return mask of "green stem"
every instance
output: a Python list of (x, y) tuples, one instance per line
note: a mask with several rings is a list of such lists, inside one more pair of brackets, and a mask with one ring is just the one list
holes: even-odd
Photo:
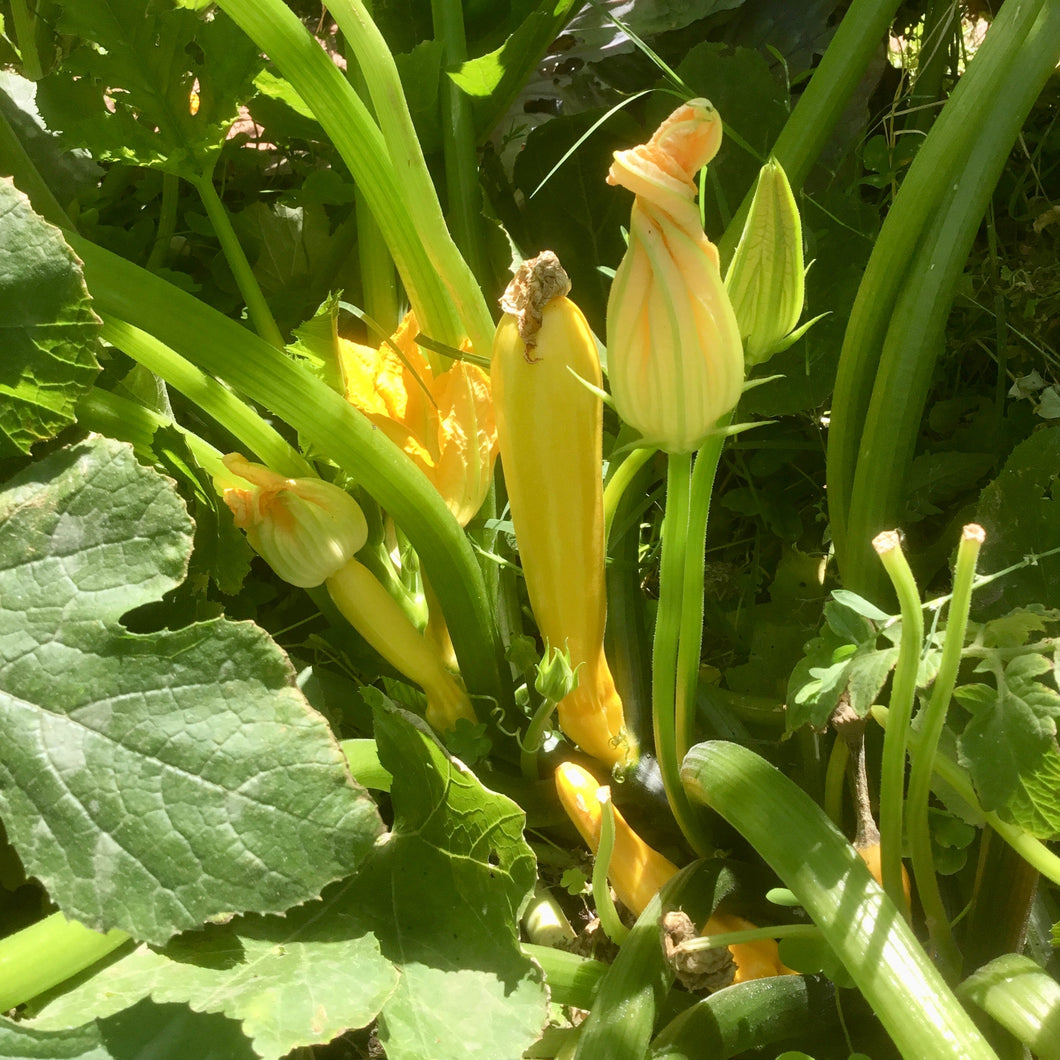
[(680, 782), (681, 759), (677, 749), (683, 741), (677, 730), (677, 704), (679, 692), (677, 668), (683, 611), (685, 557), (689, 526), (689, 508), (691, 497), (691, 453), (668, 454), (666, 507), (661, 530), (660, 588), (653, 644), (652, 675), (652, 704), (655, 750), (668, 802), (682, 832), (694, 850), (704, 855), (712, 848), (697, 822)]
[(488, 287), (491, 281), (483, 236), (484, 228), (481, 206), (482, 195), (478, 169), (474, 127), (468, 98), (448, 75), (447, 71), (457, 69), (468, 58), (462, 0), (431, 0), (434, 33), (443, 50), (443, 69), (441, 74), (440, 101), (448, 215), (454, 239), (480, 286)]
[(1060, 6), (1029, 0), (1001, 8), (983, 43), (918, 152), (877, 239), (849, 319), (836, 377), (828, 451), (828, 497), (832, 533), (843, 579), (850, 588), (871, 598), (885, 584), (866, 544), (871, 535), (898, 518), (924, 403), (955, 289), (978, 225), (1025, 116), (1057, 60), (1056, 40), (1060, 32)]
[(524, 737), (520, 751), (520, 767), (523, 777), (534, 780), (539, 780), (538, 755), (543, 743), (544, 737), (556, 707), (556, 702), (546, 698), (535, 711)]
[(823, 806), (828, 818), (838, 827), (842, 827), (842, 815), (843, 793), (847, 764), (850, 758), (848, 744), (838, 735), (833, 741), (826, 770)]
[(919, 594), (912, 572), (901, 548), (897, 533), (893, 531), (878, 535), (873, 544), (896, 591), (901, 609), (902, 625), (898, 659), (894, 671), (890, 701), (892, 721), (885, 735), (880, 774), (880, 831), (882, 884), (895, 907), (905, 909), (902, 871), (903, 811), (905, 773), (909, 727), (916, 694), (917, 678), (924, 637), (924, 626)]
[[(385, 328), (396, 329), (400, 319), (400, 303), (396, 272), (393, 259), (373, 214), (369, 208), (362, 193), (358, 190), (355, 201), (359, 271), (361, 280), (363, 307), (368, 316)], [(370, 334), (368, 338), (368, 345), (379, 345), (378, 337)]]
[(314, 470), (276, 431), (233, 393), (151, 335), (109, 314), (104, 308), (100, 313), (103, 320), (102, 338), (123, 351), (193, 402), (275, 472), (291, 477), (314, 476)]
[(11, 0), (11, 13), (15, 36), (22, 64), (22, 74), (27, 79), (36, 82), (43, 78), (43, 69), (36, 42), (36, 11), (31, 11), (26, 0)]
[(193, 183), (200, 196), (223, 252), (247, 307), (248, 314), (258, 334), (277, 349), (284, 349), (284, 341), (233, 227), (229, 216), (214, 186), (212, 174), (205, 174)]
[(462, 326), (456, 329), (462, 333), (442, 333), (431, 329), (429, 321), (420, 319), (421, 327), (432, 337), (456, 347), (467, 337), (476, 353), (486, 357), (492, 346), (494, 323), (474, 275), (449, 234), (409, 111), (393, 56), (361, 0), (333, 0), (328, 9), (353, 48), (366, 79), (399, 192), (419, 236), (427, 261), (444, 287)]
[[(1042, 842), (1020, 828), (1001, 819), (996, 812), (984, 810), (980, 804), (973, 785), (966, 771), (942, 754), (936, 754), (932, 766), (933, 773), (954, 791), (956, 795), (970, 806), (977, 815), (982, 817), (994, 832), (1026, 861), (1045, 877), (1060, 887), (1060, 856), (1054, 853)], [(889, 723), (889, 713), (887, 709), (877, 705), (872, 708), (872, 714), (876, 721), (886, 729)], [(917, 730), (910, 730), (909, 745), (915, 762), (920, 747), (920, 738)]]
[(592, 890), (596, 912), (603, 930), (612, 941), (621, 946), (630, 932), (622, 923), (612, 899), (608, 881), (615, 840), (614, 811), (608, 787), (600, 789), (597, 794), (601, 807), (601, 833), (592, 876)]
[(162, 191), (159, 221), (153, 245), (146, 266), (149, 270), (154, 271), (165, 265), (168, 259), (173, 236), (176, 226), (179, 197), (179, 179), (174, 173), (162, 172)]
[(820, 929), (814, 924), (788, 924), (770, 926), (745, 930), (702, 935), (681, 944), (678, 949), (683, 952), (693, 952), (772, 939), (801, 938), (817, 939), (821, 937)]
[(5, 1012), (55, 987), (88, 968), (128, 941), (131, 937), (116, 928), (105, 934), (92, 930), (58, 912), (0, 940), (0, 1012)]
[[(434, 201), (433, 209), (407, 190), (409, 175), (398, 172), (389, 150), (398, 148), (382, 132), (342, 73), (282, 0), (220, 0), (220, 5), (271, 59), (308, 105), (338, 150), (382, 230), (422, 331), (456, 348), (472, 328), (463, 325), (447, 288), (470, 274), (443, 226), (435, 192), (420, 158), (418, 193)], [(379, 80), (387, 80), (384, 104), (375, 103), (381, 114), (389, 107), (399, 107), (408, 118), (393, 59), (380, 37), (373, 54), (364, 54), (358, 40), (375, 29), (359, 4), (360, 16), (372, 30), (351, 24), (349, 3), (328, 7), (357, 53), (361, 66), (370, 73), (373, 88)], [(448, 242), (451, 250), (445, 264), (453, 271), (450, 276), (427, 249)], [(493, 322), (487, 330), (481, 322), (471, 337), (489, 349)], [(490, 320), (480, 294), (478, 320)]]
[[(396, 268), (382, 231), (372, 212), (368, 201), (358, 187), (355, 193), (355, 217), (357, 236), (357, 248), (361, 286), (361, 306), (367, 315), (390, 333), (397, 328), (401, 314), (400, 295)], [(343, 48), (347, 63), (347, 79), (370, 111), (370, 102), (367, 83), (348, 42), (343, 38)], [(380, 337), (369, 334), (369, 344), (377, 344)]]
[(970, 525), (964, 528), (955, 566), (954, 585), (939, 668), (928, 704), (922, 709), (919, 719), (919, 752), (912, 764), (906, 805), (907, 829), (917, 890), (925, 914), (928, 931), (944, 971), (955, 976), (959, 971), (961, 957), (954, 940), (935, 874), (928, 815), (931, 778), (938, 745), (957, 678), (966, 632), (977, 558), (985, 535), (981, 527)]
[(603, 493), (605, 541), (609, 540), (614, 517), (623, 495), (640, 470), (658, 451), (651, 448), (637, 448), (632, 450), (618, 463), (612, 469)]
[(222, 454), (202, 438), (166, 417), (135, 402), (97, 387), (90, 390), (79, 401), (77, 407), (77, 422), (84, 428), (131, 444), (140, 456), (153, 461), (155, 456), (151, 449), (156, 431), (161, 427), (170, 427), (182, 435), (199, 466), (209, 474), (214, 475), (223, 472)]
[(899, 910), (875, 882), (858, 853), (804, 791), (766, 760), (743, 746), (713, 740), (693, 747), (682, 766), (682, 778), (691, 798), (711, 806), (741, 832), (799, 900), (844, 965), (903, 1057), (997, 1060), (994, 1054), (934, 967)]
[[(691, 477), (690, 497), (682, 583), (681, 620), (677, 659), (677, 682), (675, 706), (676, 747), (678, 760), (682, 760), (694, 739), (695, 711), (699, 681), (702, 647), (704, 602), (705, 537), (714, 482), (725, 438), (724, 433), (710, 436), (696, 456)], [(722, 426), (727, 426), (733, 417), (730, 413)]]

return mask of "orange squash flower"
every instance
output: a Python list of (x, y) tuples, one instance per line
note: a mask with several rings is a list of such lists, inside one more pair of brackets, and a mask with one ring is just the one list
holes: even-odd
[(704, 234), (695, 202), (695, 172), (713, 158), (722, 140), (721, 120), (708, 100), (695, 99), (679, 107), (660, 125), (648, 143), (615, 154), (607, 181), (634, 191), (627, 250), (613, 280), (607, 308), (608, 375), (615, 406), (623, 420), (642, 433), (645, 444), (674, 453), (689, 452), (700, 447), (719, 419), (734, 408), (742, 391), (744, 364), (739, 325), (720, 273), (718, 250)]
[(447, 370), (436, 375), (424, 353), (414, 341), (419, 329), (412, 313), (407, 314), (390, 341), (375, 348), (340, 339), (340, 352), (346, 397), (414, 461), (440, 493), (456, 520), (464, 527), (481, 507), (489, 488), (498, 445), (488, 374), (466, 361), (454, 361)]

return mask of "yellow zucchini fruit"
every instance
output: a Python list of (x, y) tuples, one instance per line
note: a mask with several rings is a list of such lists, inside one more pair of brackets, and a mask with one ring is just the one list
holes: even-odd
[[(629, 825), (617, 808), (614, 808), (615, 839), (609, 874), (610, 884), (620, 901), (638, 917), (661, 887), (678, 871), (677, 866), (645, 842)], [(602, 827), (602, 809), (597, 793), (600, 786), (588, 771), (570, 761), (557, 766), (555, 780), (561, 805), (593, 853), (598, 851)], [(773, 938), (729, 945), (735, 968), (734, 982), (794, 973), (781, 962), (777, 943)], [(755, 925), (741, 917), (715, 912), (702, 927), (701, 935), (714, 935), (754, 929)]]
[(459, 719), (477, 720), (467, 692), (446, 668), (440, 654), (411, 623), (400, 606), (366, 566), (352, 558), (346, 565), (326, 580), (326, 586), (333, 601), (346, 619), (383, 658), (424, 690), (427, 698), (426, 719), (436, 731), (444, 732), (454, 727)]
[(530, 602), (540, 632), (551, 647), (567, 650), (578, 677), (577, 687), (557, 704), (560, 729), (584, 751), (611, 766), (626, 766), (637, 759), (636, 743), (625, 724), (623, 707), (604, 654), (605, 597), (604, 580), (605, 555), (602, 490), (602, 400), (579, 380), (600, 388), (602, 380), (595, 342), (582, 312), (565, 296), (570, 284), (553, 253), (548, 251), (522, 266), (501, 303), (507, 311), (497, 327), (492, 353), (491, 378), (500, 452), (513, 523)]

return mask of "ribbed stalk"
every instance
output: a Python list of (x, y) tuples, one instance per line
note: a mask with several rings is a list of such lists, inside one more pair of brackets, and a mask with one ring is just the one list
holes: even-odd
[(197, 367), (222, 379), (287, 422), (308, 442), (354, 477), (400, 525), (420, 557), (446, 613), (463, 676), (471, 692), (493, 698), (503, 711), (512, 711), (511, 686), (492, 615), (492, 608), (474, 552), (435, 488), (411, 461), (343, 398), (243, 327), (159, 278), (82, 238), (66, 235), (85, 266), (86, 281), (99, 311), (146, 330)]
[[(495, 324), (472, 272), (449, 234), (407, 105), (393, 56), (361, 0), (336, 0), (327, 7), (353, 49), (363, 70), (401, 198), (420, 239), (424, 259), (415, 269), (432, 269), (456, 312), (462, 333), (448, 337), (429, 327), (430, 322), (420, 316), (415, 298), (412, 303), (424, 332), (457, 348), (466, 335), (477, 355), (488, 356)], [(384, 221), (376, 212), (377, 219), (385, 229)], [(404, 276), (401, 260), (394, 256)]]
[[(422, 329), (438, 340), (457, 347), (469, 331), (462, 323), (446, 284), (445, 273), (427, 249), (450, 243), (453, 269), (467, 271), (441, 222), (433, 186), (418, 189), (435, 202), (433, 212), (428, 202), (415, 203), (408, 187), (409, 175), (397, 172), (387, 139), (336, 65), (281, 0), (222, 0), (220, 5), (267, 55), (309, 106), (342, 157), (383, 232)], [(329, 5), (373, 82), (388, 74), (394, 59), (386, 51), (387, 68), (366, 62), (356, 39), (358, 27), (338, 17), (350, 7), (337, 11)], [(404, 99), (388, 77), (389, 99), (375, 103), (378, 110), (399, 106), (408, 115)], [(372, 24), (362, 7), (364, 23)]]
[(69, 920), (61, 913), (56, 913), (0, 940), (0, 1012), (5, 1012), (64, 982), (99, 961), (129, 940), (129, 935), (116, 929), (105, 934), (91, 930), (78, 922)]
[(865, 272), (847, 328), (834, 391), (828, 451), (829, 516), (844, 585), (871, 598), (887, 588), (867, 543), (876, 532), (897, 521), (922, 412), (956, 284), (986, 206), (1022, 122), (1060, 55), (1060, 5), (1034, 0), (1018, 0), (1002, 7), (983, 43), (918, 152), (882, 228)]
[(682, 767), (682, 778), (691, 798), (713, 807), (743, 834), (796, 896), (842, 962), (903, 1056), (960, 1060), (992, 1060), (995, 1055), (927, 957), (900, 912), (873, 879), (858, 853), (803, 790), (754, 752), (734, 744), (717, 741), (699, 744), (690, 751)]

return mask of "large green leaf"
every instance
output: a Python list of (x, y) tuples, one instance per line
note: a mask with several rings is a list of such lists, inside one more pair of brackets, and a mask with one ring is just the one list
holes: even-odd
[(394, 828), (386, 843), (380, 844), (350, 886), (350, 907), (379, 938), (383, 953), (401, 969), (401, 984), (380, 1015), (380, 1037), (391, 1060), (495, 1060), (499, 1057), (518, 1057), (539, 1035), (547, 1017), (547, 996), (539, 970), (518, 950), (517, 921), (534, 885), (535, 859), (523, 836), (524, 814), (510, 799), (486, 790), (469, 770), (448, 755), (434, 740), (397, 714), (377, 709), (375, 725), (380, 761), (393, 775)]
[(4, 749), (0, 765), (0, 815), (30, 874), (40, 878), (64, 912), (94, 928), (117, 928), (154, 943), (217, 914), (235, 911), (279, 912), (319, 894), (322, 886), (353, 871), (382, 828), (372, 801), (350, 781), (340, 750), (325, 722), (295, 688), (290, 662), (265, 633), (253, 624), (216, 620), (146, 635), (131, 635), (119, 622), (121, 615), (178, 585), (187, 570), (193, 524), (169, 480), (139, 465), (126, 444), (100, 439), (57, 452), (26, 470), (0, 495), (0, 724)]
[[(375, 937), (352, 929), (345, 900), (348, 888), (340, 884), (325, 894), (323, 901), (309, 903), (283, 916), (249, 916), (179, 936), (159, 951), (143, 946), (47, 1004), (31, 1024), (37, 1031), (75, 1028), (91, 1020), (129, 1010), (149, 996), (154, 1002), (184, 1002), (197, 1012), (220, 1013), (239, 1023), (258, 1056), (276, 1060), (297, 1047), (325, 1044), (346, 1030), (364, 1027), (374, 1018), (399, 981), (395, 967), (382, 956)], [(192, 1039), (187, 1041), (185, 1056), (197, 1055)]]
[(101, 322), (92, 309), (79, 262), (56, 228), (40, 218), (8, 178), (0, 182), (0, 349), (0, 456), (29, 452), (33, 443), (53, 436), (73, 421), (76, 402), (87, 391), (100, 368), (93, 354)]
[(379, 1013), (380, 1034), (390, 1060), (518, 1057), (538, 1037), (547, 1016), (547, 997), (539, 971), (519, 950), (516, 929), (520, 913), (533, 887), (536, 863), (523, 837), (524, 815), (513, 802), (482, 787), (476, 777), (397, 711), (376, 710), (376, 731), (380, 761), (393, 775), (394, 828), (354, 877), (328, 888), (321, 899), (279, 917), (244, 916), (229, 924), (183, 934), (160, 951), (142, 947), (43, 1007), (32, 1023), (36, 1030), (76, 1027), (94, 1017), (110, 1016), (150, 996), (155, 1002), (184, 1000), (195, 1010), (217, 1011), (241, 1022), (257, 1053), (268, 1058), (283, 1056), (291, 1047), (327, 1041), (345, 1029), (364, 1026)]
[(255, 1054), (235, 1023), (221, 1016), (193, 1013), (184, 1005), (159, 1005), (144, 1001), (125, 1012), (66, 1030), (49, 1031), (0, 1018), (0, 1055), (7, 1060), (146, 1060), (184, 1060), (192, 1055), (198, 1060), (254, 1060)]
[[(143, 0), (68, 0), (60, 4), (59, 29), (81, 40), (59, 68), (41, 81), (37, 98), (41, 113), (51, 129), (62, 132), (67, 143), (89, 148), (96, 158), (153, 166), (193, 178), (210, 169), (240, 102), (251, 93), (251, 83), (262, 62), (256, 47), (222, 11), (214, 11), (208, 18), (166, 2), (154, 3)], [(196, 108), (190, 104), (193, 88), (198, 98)]]

